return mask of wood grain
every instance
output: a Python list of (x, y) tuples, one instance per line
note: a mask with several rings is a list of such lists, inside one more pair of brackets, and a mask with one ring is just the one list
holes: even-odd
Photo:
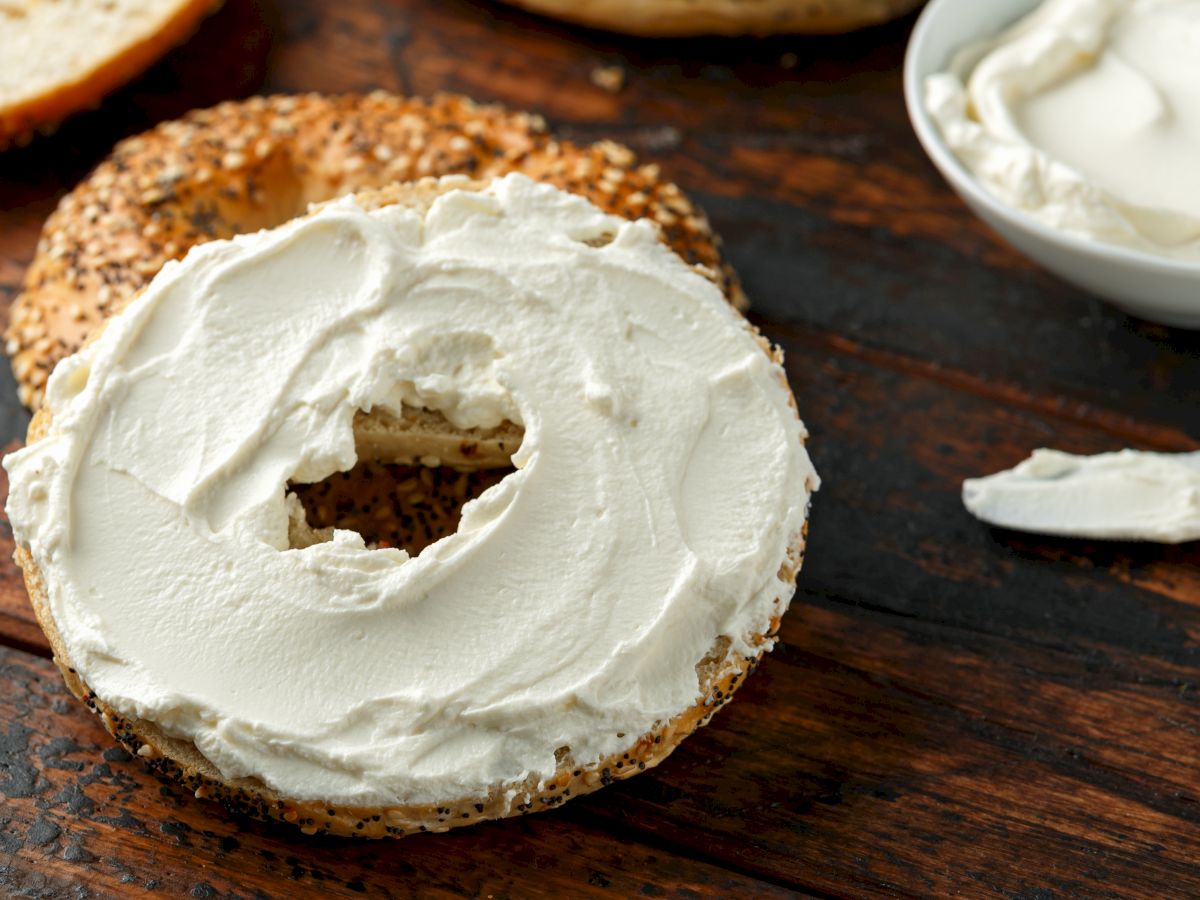
[[(118, 138), (195, 106), (263, 90), (458, 92), (543, 112), (560, 133), (588, 141), (610, 136), (633, 146), (704, 202), (754, 302), (756, 320), (781, 346), (825, 485), (816, 500), (809, 556), (781, 645), (732, 704), (658, 769), (544, 816), (384, 847), (316, 841), (242, 821), (151, 780), (134, 761), (123, 760), (85, 712), (59, 690), (10, 556), (10, 535), (0, 523), (0, 643), (21, 649), (0, 660), (0, 792), (0, 892), (45, 896), (151, 891), (199, 896), (309, 893), (759, 895), (791, 889), (823, 895), (1200, 896), (1200, 549), (1036, 539), (980, 526), (964, 513), (958, 495), (962, 478), (1011, 465), (1038, 445), (1088, 452), (1127, 446), (1190, 451), (1200, 436), (1200, 337), (1132, 321), (1036, 270), (974, 219), (944, 186), (911, 137), (901, 99), (899, 65), (911, 20), (841, 39), (638, 42), (566, 27), (480, 0), (230, 0), (198, 35), (144, 78), (34, 147), (0, 156), (0, 301), (12, 299), (46, 213)], [(0, 438), (19, 438), (25, 427), (6, 371), (0, 374)], [(625, 86), (613, 94), (590, 80), (596, 66), (618, 66)]]
[[(782, 889), (699, 861), (659, 851), (562, 816), (542, 816), (499, 825), (480, 825), (464, 833), (380, 844), (325, 838), (298, 840), (291, 831), (238, 819), (174, 786), (159, 784), (148, 771), (112, 742), (96, 720), (81, 714), (51, 663), (18, 652), (0, 649), (0, 769), (0, 791), (6, 798), (0, 832), (0, 891), (9, 896), (75, 896), (84, 884), (88, 896), (388, 896), (418, 893), (422, 896), (560, 896), (589, 885), (616, 895), (675, 896), (734, 894), (770, 897), (787, 895)], [(464, 860), (488, 861), (484, 864), (463, 865)]]
[[(783, 645), (748, 682), (739, 698), (657, 770), (555, 812), (577, 824), (678, 855), (702, 847), (705, 859), (749, 877), (818, 892), (965, 891), (1101, 893), (1118, 883), (1123, 893), (1151, 896), (1184, 886), (1200, 892), (1200, 797), (1195, 774), (1200, 764), (1196, 633), (1200, 633), (1200, 587), (1194, 548), (1096, 548), (1077, 542), (1043, 543), (983, 528), (964, 514), (956, 494), (962, 475), (1003, 464), (1035, 435), (1080, 451), (1103, 449), (1112, 438), (1100, 430), (1026, 409), (999, 415), (990, 401), (941, 382), (877, 367), (776, 333), (788, 354), (790, 374), (815, 435), (812, 449), (827, 481), (817, 502), (810, 552), (795, 610), (784, 619)], [(91, 727), (83, 710), (71, 704), (58, 728)], [(202, 831), (214, 808), (196, 803), (189, 826)], [(130, 810), (148, 800), (139, 794), (122, 800)], [(197, 864), (197, 857), (182, 857), (180, 871)]]

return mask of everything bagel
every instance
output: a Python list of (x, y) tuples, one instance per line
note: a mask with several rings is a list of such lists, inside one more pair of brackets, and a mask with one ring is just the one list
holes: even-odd
[(914, 9), (923, 0), (508, 0), (530, 10), (584, 25), (641, 36), (658, 37), (701, 35), (761, 35), (795, 33), (819, 34), (845, 32), (885, 22)]
[[(712, 282), (661, 245), (652, 226), (605, 214), (579, 197), (513, 174), (482, 185), (455, 179), (359, 194), (270, 231), (212, 243), (162, 271), (86, 348), (57, 367), (24, 449), (6, 459), (12, 485), (8, 507), (30, 596), (67, 683), (121, 742), (162, 773), (250, 815), (282, 819), (307, 831), (370, 837), (395, 836), (542, 810), (657, 764), (726, 701), (765, 650), (790, 599), (803, 552), (808, 498), (817, 485), (778, 356), (728, 304)], [(435, 451), (464, 468), (512, 463), (517, 470), (465, 507), (457, 531), (414, 555), (364, 543), (361, 533), (314, 529), (287, 486), (346, 471), (365, 455), (425, 461)], [(403, 415), (409, 408), (441, 415), (441, 424)]]
[(745, 302), (730, 269), (724, 265), (706, 218), (675, 185), (661, 179), (656, 165), (638, 165), (630, 150), (609, 141), (585, 147), (554, 139), (538, 116), (477, 104), (461, 96), (444, 95), (425, 101), (378, 92), (367, 96), (279, 96), (226, 103), (161, 125), (144, 134), (121, 142), (108, 159), (62, 200), (45, 225), (21, 293), (14, 303), (5, 339), (23, 404), (36, 409), (54, 364), (80, 347), (88, 335), (151, 280), (167, 261), (183, 257), (190, 248), (207, 241), (275, 226), (303, 213), (311, 203), (388, 184), (458, 174), (481, 179), (516, 171), (585, 197), (605, 211), (628, 218), (646, 217), (660, 224), (664, 241), (687, 261), (705, 267), (736, 306)]

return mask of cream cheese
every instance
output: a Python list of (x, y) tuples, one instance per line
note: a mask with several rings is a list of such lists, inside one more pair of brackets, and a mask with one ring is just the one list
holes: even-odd
[[(60, 364), (49, 381), (52, 434), (7, 458), (13, 531), (41, 570), (55, 622), (80, 675), (120, 713), (144, 717), (194, 744), (229, 778), (253, 774), (287, 797), (364, 804), (435, 802), (554, 774), (556, 750), (566, 747), (577, 765), (599, 760), (698, 700), (696, 664), (722, 634), (743, 654), (792, 596), (779, 567), (801, 532), (816, 479), (782, 373), (716, 287), (659, 243), (654, 226), (607, 216), (580, 198), (511, 175), (480, 191), (452, 190), (423, 214), (395, 206), (367, 212), (349, 198), (272, 231), (202, 245), (163, 271), (94, 344)], [(514, 420), (526, 430), (512, 474), (465, 507), (458, 530), (410, 559), (401, 549), (368, 549), (356, 532), (336, 531), (332, 541), (289, 550), (287, 481), (317, 481), (356, 462), (351, 422), (357, 410), (399, 410), (403, 402), (437, 409), (462, 427)]]
[(1047, 0), (1030, 15), (996, 38), (960, 51), (947, 70), (926, 79), (925, 100), (948, 145), (985, 188), (1003, 202), (1062, 232), (1181, 260), (1200, 261), (1200, 33), (1200, 0)]
[(1200, 454), (1162, 454), (1128, 450), (1091, 456), (1078, 456), (1041, 448), (1014, 468), (985, 478), (965, 480), (962, 500), (971, 514), (992, 525), (1044, 534), (1110, 540), (1136, 540), (1176, 543), (1200, 539)]

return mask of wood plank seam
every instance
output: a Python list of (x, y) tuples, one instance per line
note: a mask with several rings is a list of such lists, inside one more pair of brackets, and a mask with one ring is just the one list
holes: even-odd
[[(960, 728), (991, 745), (1012, 751), (1025, 759), (1046, 764), (1058, 773), (1087, 786), (1099, 788), (1108, 793), (1189, 824), (1200, 824), (1200, 795), (1192, 796), (1180, 790), (1178, 786), (1147, 774), (1088, 760), (1081, 748), (1089, 742), (1087, 736), (1075, 735), (1077, 741), (1046, 740), (1045, 734), (991, 719), (979, 717), (974, 711), (908, 684), (889, 681), (887, 687), (915, 700), (920, 704), (956, 713)], [(782, 642), (774, 651), (778, 657), (792, 661), (799, 667), (803, 650)], [(848, 668), (869, 683), (878, 678), (875, 674), (839, 660), (828, 659), (831, 664)], [(913, 618), (914, 623), (928, 624), (924, 620)], [(944, 630), (964, 630), (943, 625)], [(996, 641), (996, 635), (986, 635)]]
[(1041, 396), (1016, 384), (990, 380), (933, 360), (925, 360), (897, 351), (875, 347), (816, 326), (762, 322), (754, 317), (752, 305), (750, 318), (774, 341), (779, 333), (796, 343), (817, 347), (830, 353), (901, 374), (919, 378), (959, 392), (992, 400), (1005, 407), (1019, 409), (1109, 434), (1127, 443), (1138, 443), (1146, 448), (1166, 452), (1188, 452), (1197, 449), (1197, 441), (1184, 432), (1168, 426), (1141, 423), (1118, 413), (1061, 395)]
[(719, 859), (680, 842), (670, 840), (654, 830), (614, 817), (600, 816), (589, 810), (584, 810), (574, 815), (575, 819), (607, 834), (632, 836), (636, 843), (699, 863), (717, 865), (730, 872), (788, 890), (803, 891), (805, 896), (821, 900), (836, 900), (836, 896), (822, 891), (816, 885), (797, 880), (782, 878), (777, 874), (743, 864), (732, 859)]
[[(797, 628), (804, 628), (802, 605), (810, 604), (815, 608), (825, 607), (858, 610), (914, 624), (921, 632), (938, 631), (969, 638), (1034, 649), (1044, 654), (1050, 654), (1075, 663), (1093, 665), (1102, 660), (1112, 687), (1151, 687), (1183, 692), (1200, 692), (1200, 681), (1184, 678), (1171, 678), (1149, 675), (1142, 669), (1136, 669), (1106, 653), (1101, 656), (1094, 647), (1078, 648), (1042, 641), (1028, 635), (1007, 635), (937, 618), (911, 614), (869, 601), (859, 600), (838, 592), (806, 585), (797, 592), (793, 622)], [(797, 647), (784, 635), (773, 652), (777, 656), (786, 657)], [(966, 643), (947, 639), (950, 644)], [(1175, 665), (1170, 660), (1164, 660), (1165, 665)]]

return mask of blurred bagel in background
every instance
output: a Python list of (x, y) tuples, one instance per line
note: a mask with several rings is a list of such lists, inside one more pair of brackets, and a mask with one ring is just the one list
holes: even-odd
[(137, 76), (192, 33), (204, 17), (221, 5), (219, 0), (41, 0), (0, 0), (0, 135), (0, 148), (27, 143), (39, 130), (47, 130), (75, 112), (97, 104), (108, 93)]
[(917, 8), (924, 0), (506, 0), (528, 10), (583, 25), (640, 36), (750, 35), (843, 33), (889, 21)]

